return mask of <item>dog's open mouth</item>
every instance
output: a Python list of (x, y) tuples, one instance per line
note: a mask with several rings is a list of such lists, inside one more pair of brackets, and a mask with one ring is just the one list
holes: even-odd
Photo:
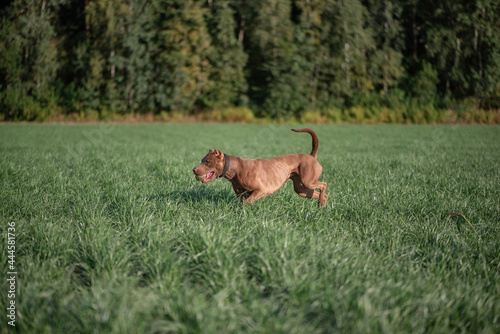
[(215, 173), (213, 170), (205, 175), (198, 175), (196, 176), (197, 180), (203, 182), (201, 183), (205, 183), (209, 182)]
[(209, 181), (214, 174), (215, 172), (213, 171), (209, 173), (208, 173), (206, 177), (202, 182), (204, 182), (204, 183)]

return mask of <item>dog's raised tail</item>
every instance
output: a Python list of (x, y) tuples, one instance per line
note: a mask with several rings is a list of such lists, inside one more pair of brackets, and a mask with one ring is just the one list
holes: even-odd
[(303, 128), (305, 129), (291, 129), (292, 131), (297, 132), (305, 132), (309, 133), (312, 137), (312, 150), (310, 154), (312, 156), (317, 159), (318, 145), (319, 142), (316, 134), (313, 130), (308, 128)]

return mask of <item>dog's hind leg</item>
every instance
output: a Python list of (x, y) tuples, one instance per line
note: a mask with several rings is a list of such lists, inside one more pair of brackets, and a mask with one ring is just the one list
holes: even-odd
[(313, 189), (312, 189), (305, 187), (302, 182), (299, 175), (296, 174), (291, 177), (294, 185), (294, 191), (299, 195), (303, 197), (314, 199), (319, 199), (320, 195), (321, 194)]
[[(328, 195), (324, 192), (326, 191), (327, 183), (318, 181), (314, 182), (310, 182), (304, 183), (302, 179), (301, 179), (299, 175), (291, 176), (294, 183), (294, 190), (301, 196), (314, 199), (319, 199), (319, 206), (323, 206), (327, 204)], [(314, 190), (319, 188), (319, 192)]]
[(320, 190), (319, 202), (319, 206), (325, 206), (327, 202), (328, 198), (328, 195), (324, 192), (326, 191), (327, 183), (323, 182), (318, 182), (316, 186), (314, 187)]

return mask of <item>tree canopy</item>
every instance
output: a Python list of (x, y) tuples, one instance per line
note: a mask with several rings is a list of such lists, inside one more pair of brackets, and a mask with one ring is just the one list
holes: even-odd
[(43, 119), (55, 114), (94, 113), (102, 118), (112, 114), (179, 112), (189, 114), (235, 106), (249, 107), (259, 115), (273, 118), (298, 117), (307, 111), (358, 106), (428, 105), (437, 108), (451, 108), (466, 104), (485, 109), (500, 109), (500, 2), (496, 0), (379, 0), (261, 0), (255, 1), (233, 0), (77, 0), (12, 0), (0, 4), (0, 116), (6, 120), (28, 120)]

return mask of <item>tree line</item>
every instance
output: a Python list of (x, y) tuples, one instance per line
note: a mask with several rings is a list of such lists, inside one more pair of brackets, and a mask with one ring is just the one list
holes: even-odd
[(375, 112), (380, 109), (433, 110), (471, 108), (500, 109), (500, 2), (496, 0), (248, 0), (13, 0), (0, 4), (0, 117), (5, 120), (42, 120), (71, 113), (90, 114), (102, 119), (114, 114), (149, 113), (169, 113), (194, 114), (231, 107), (248, 107), (257, 115), (272, 118), (299, 117), (309, 111), (350, 110), (356, 107)]

